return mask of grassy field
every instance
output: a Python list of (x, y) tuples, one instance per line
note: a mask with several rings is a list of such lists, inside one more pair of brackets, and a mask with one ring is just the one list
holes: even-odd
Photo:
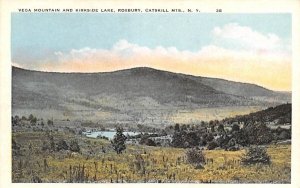
[(43, 140), (47, 140), (45, 133), (37, 132), (27, 132), (23, 133), (13, 133), (13, 138), (21, 147), (21, 151), (19, 155), (13, 155), (12, 168), (12, 182), (31, 182), (37, 177), (43, 182), (201, 182), (224, 183), (244, 183), (248, 182), (255, 183), (290, 183), (291, 173), (291, 145), (272, 145), (268, 146), (267, 151), (271, 158), (271, 165), (262, 165), (244, 166), (240, 164), (240, 159), (246, 150), (235, 151), (213, 150), (204, 150), (205, 156), (208, 162), (205, 164), (204, 169), (196, 169), (191, 165), (186, 162), (185, 149), (129, 145), (123, 154), (117, 155), (111, 148), (108, 140), (94, 139), (61, 133), (53, 133), (54, 140), (64, 139), (68, 142), (73, 139), (77, 139), (81, 149), (80, 153), (76, 153), (68, 151), (50, 152), (41, 150)]
[(234, 117), (238, 115), (243, 115), (265, 109), (264, 107), (258, 106), (238, 106), (236, 107), (228, 107), (208, 108), (204, 108), (193, 110), (185, 110), (177, 111), (179, 112), (173, 114), (170, 118), (173, 122), (184, 123), (188, 124), (191, 123), (200, 123), (201, 121), (220, 120), (221, 120), (227, 117)]
[(201, 108), (187, 109), (183, 108), (163, 107), (157, 107), (149, 108), (141, 106), (140, 108), (135, 106), (128, 110), (121, 109), (121, 111), (110, 111), (110, 109), (103, 110), (78, 108), (82, 110), (75, 110), (74, 111), (75, 107), (69, 107), (70, 110), (62, 110), (40, 109), (13, 109), (13, 116), (18, 115), (23, 115), (27, 117), (31, 114), (34, 114), (38, 117), (44, 117), (44, 119), (52, 119), (52, 117), (56, 117), (56, 119), (67, 119), (81, 121), (79, 120), (86, 119), (97, 123), (100, 119), (105, 124), (110, 124), (116, 122), (116, 121), (124, 123), (152, 125), (161, 125), (162, 122), (167, 125), (172, 125), (176, 123), (183, 124), (198, 124), (202, 121), (219, 120), (223, 119), (227, 117), (233, 117), (237, 115), (243, 115), (258, 111), (266, 108), (262, 106), (235, 106), (221, 107)]

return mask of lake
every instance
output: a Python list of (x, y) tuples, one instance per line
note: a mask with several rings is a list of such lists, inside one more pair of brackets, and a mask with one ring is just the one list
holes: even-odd
[[(116, 133), (116, 131), (98, 131), (100, 132), (96, 131), (98, 132), (83, 132), (82, 134), (86, 135), (88, 137), (93, 138), (97, 138), (97, 136), (104, 136), (110, 139), (114, 139), (113, 138)], [(126, 136), (128, 135), (133, 136), (141, 133), (137, 132), (126, 132), (126, 131), (122, 133)]]

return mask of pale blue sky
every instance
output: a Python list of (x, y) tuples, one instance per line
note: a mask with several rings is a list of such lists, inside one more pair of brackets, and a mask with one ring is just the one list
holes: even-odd
[(158, 46), (168, 47), (173, 46), (180, 50), (198, 51), (202, 46), (210, 44), (212, 39), (211, 32), (215, 26), (221, 27), (229, 23), (237, 23), (242, 26), (246, 26), (263, 34), (272, 33), (283, 39), (291, 39), (291, 14), (212, 14), (208, 13), (194, 14), (83, 14), (77, 13), (70, 14), (58, 13), (54, 14), (48, 13), (12, 13), (12, 60), (20, 64), (48, 58), (56, 51), (60, 51), (64, 52), (73, 49), (80, 49), (86, 47), (101, 49), (110, 49), (118, 40), (125, 39), (132, 43), (151, 48)]

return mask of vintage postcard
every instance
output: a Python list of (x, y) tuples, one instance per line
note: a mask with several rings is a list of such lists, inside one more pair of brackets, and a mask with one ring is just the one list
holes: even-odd
[(102, 4), (92, 3), (83, 4), (79, 1), (58, 3), (11, 3), (4, 1), (0, 21), (10, 29), (0, 28), (6, 37), (1, 38), (3, 44), (1, 72), (1, 87), (8, 91), (0, 94), (4, 97), (1, 109), (1, 127), (7, 134), (2, 140), (6, 147), (6, 173), (1, 172), (11, 186), (17, 183), (86, 183), (83, 185), (107, 183), (173, 183), (177, 185), (214, 184), (274, 184), (300, 186), (296, 179), (299, 153), (294, 146), (298, 143), (298, 97), (299, 87), (294, 84), (297, 76), (295, 61), (298, 57), (297, 51), (297, 29), (295, 7), (300, 2), (292, 1), (288, 4), (269, 3), (269, 8), (256, 6), (245, 9), (249, 2), (239, 3), (236, 8), (227, 3), (217, 5), (191, 2), (185, 4), (177, 2), (150, 4), (146, 2), (131, 5), (106, 1)]

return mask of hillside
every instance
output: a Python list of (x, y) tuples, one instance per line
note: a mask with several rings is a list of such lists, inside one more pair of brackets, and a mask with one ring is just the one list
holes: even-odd
[(13, 113), (39, 112), (40, 110), (47, 111), (53, 116), (60, 115), (68, 117), (76, 117), (79, 119), (89, 119), (94, 117), (104, 120), (110, 119), (111, 122), (130, 122), (149, 121), (164, 121), (159, 117), (180, 110), (190, 110), (202, 108), (209, 108), (233, 106), (272, 106), (276, 104), (280, 104), (285, 98), (281, 96), (280, 100), (275, 99), (262, 101), (257, 97), (269, 99), (273, 96), (279, 95), (278, 93), (252, 84), (245, 84), (217, 79), (178, 74), (144, 67), (105, 73), (57, 73), (33, 71), (12, 67), (12, 101)]
[(273, 107), (270, 107), (264, 110), (255, 112), (247, 115), (239, 116), (233, 118), (229, 118), (225, 120), (227, 121), (232, 122), (250, 122), (256, 121), (275, 124), (281, 125), (284, 124), (291, 124), (292, 110), (292, 105), (289, 103), (286, 104), (284, 104)]

